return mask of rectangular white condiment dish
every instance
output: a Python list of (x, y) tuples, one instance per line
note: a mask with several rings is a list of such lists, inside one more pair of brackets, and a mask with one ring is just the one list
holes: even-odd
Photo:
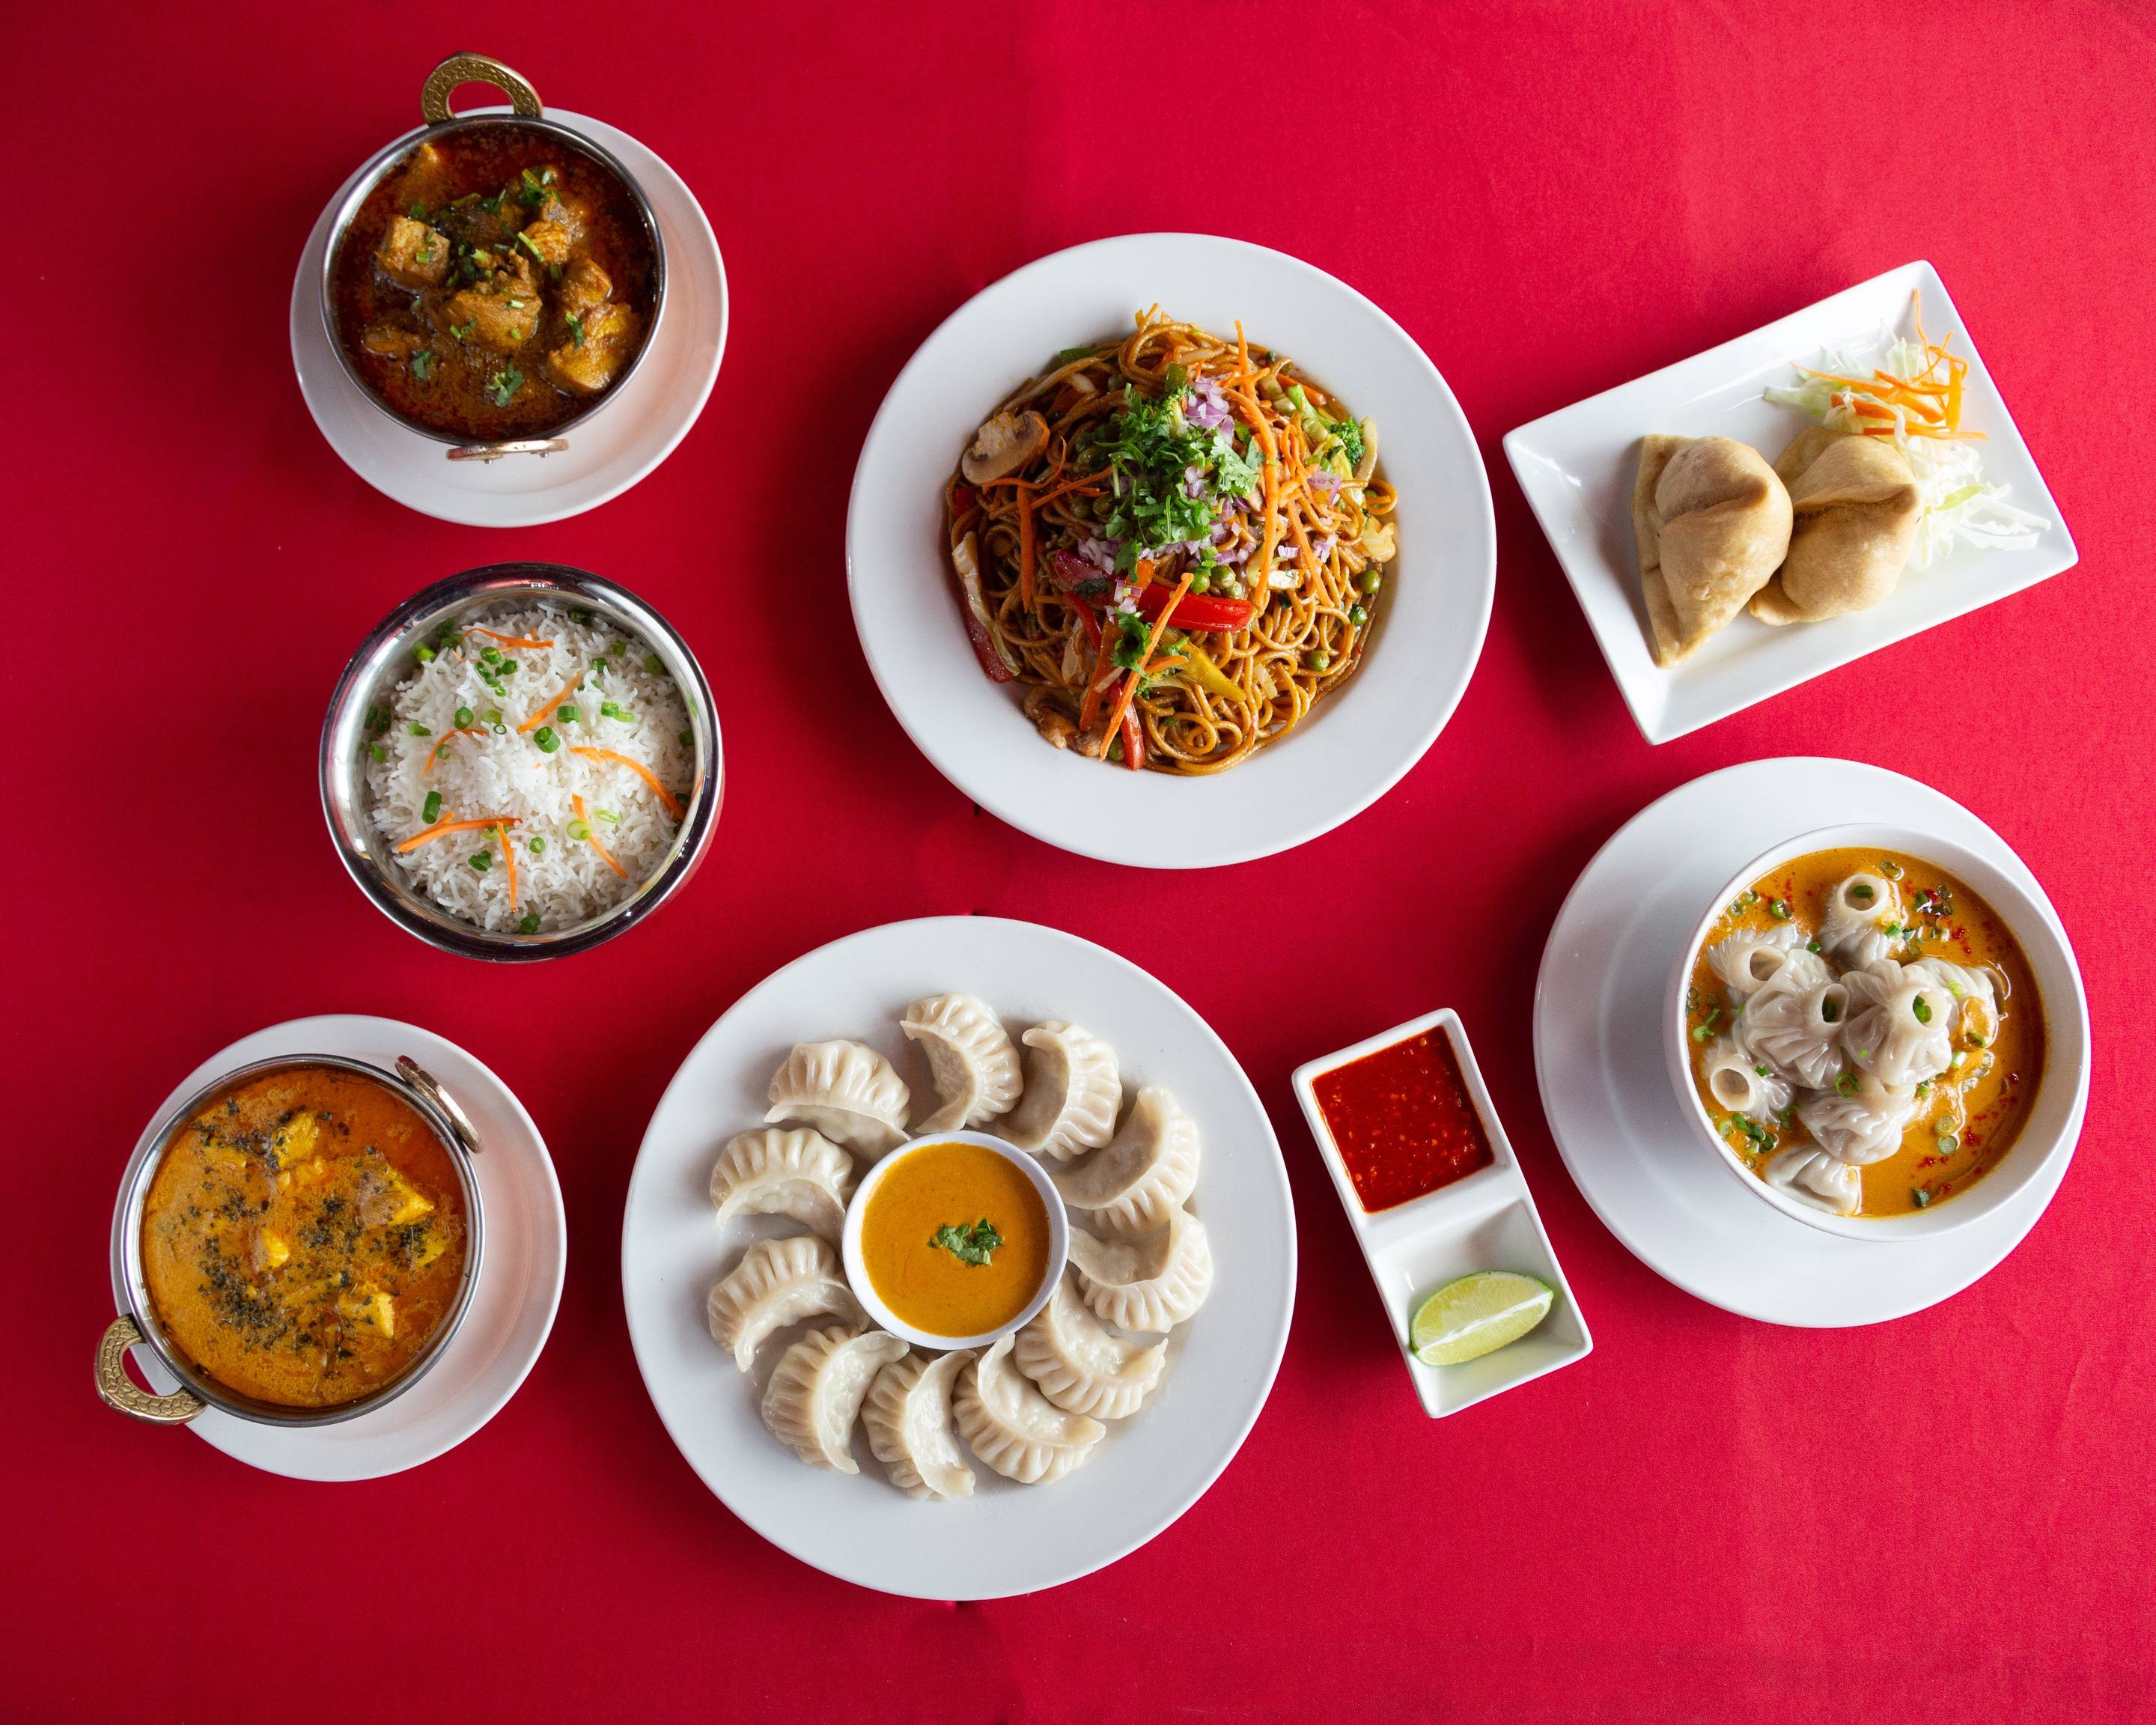
[[(1983, 607), (2074, 566), (2078, 552), (2026, 445), (1935, 269), (1921, 260), (1892, 270), (1737, 339), (1511, 431), (1503, 440), (1508, 460), (1575, 593), (1637, 725), (1651, 744), (1670, 741), (1914, 634)], [(1826, 352), (1864, 352), (1894, 334), (1912, 334), (1912, 302), (1928, 335), (1969, 362), (1961, 424), (1986, 437), (1980, 447), (1985, 478), (2009, 487), (2006, 501), (2049, 521), (2031, 547), (1984, 549), (1963, 544), (1922, 568), (1912, 562), (1887, 600), (1869, 610), (1821, 622), (1775, 628), (1741, 614), (1678, 666), (1658, 667), (1649, 646), (1630, 506), (1640, 439), (1649, 434), (1727, 437), (1751, 444), (1772, 461), (1809, 419), (1797, 409), (1766, 402), (1764, 388), (1797, 383), (1797, 366), (1817, 366)]]
[[(1404, 1362), (1429, 1415), (1441, 1418), (1584, 1358), (1592, 1348), (1592, 1339), (1548, 1240), (1524, 1177), (1490, 1099), (1458, 1014), (1445, 1008), (1297, 1067), (1293, 1085), (1394, 1329)], [(1374, 1214), (1365, 1209), (1316, 1095), (1316, 1081), (1326, 1074), (1434, 1029), (1441, 1030), (1456, 1056), (1469, 1098), (1487, 1136), (1493, 1158), (1491, 1165), (1404, 1204)], [(1535, 1276), (1556, 1290), (1557, 1301), (1542, 1325), (1522, 1339), (1476, 1360), (1456, 1366), (1426, 1367), (1409, 1353), (1409, 1323), (1421, 1297), (1455, 1278), (1481, 1270), (1506, 1270)]]

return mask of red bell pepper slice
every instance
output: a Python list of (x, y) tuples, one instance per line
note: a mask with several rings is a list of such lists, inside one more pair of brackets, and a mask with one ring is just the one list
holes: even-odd
[[(1174, 608), (1173, 624), (1189, 632), (1235, 631), (1249, 626), (1257, 613), (1253, 601), (1187, 594)], [(1159, 619), (1166, 610), (1174, 588), (1157, 584), (1144, 588), (1135, 596), (1139, 612), (1151, 619)]]
[(1132, 771), (1142, 770), (1146, 764), (1146, 747), (1143, 729), (1134, 704), (1125, 711), (1122, 726), (1122, 733), (1124, 747), (1124, 764)]

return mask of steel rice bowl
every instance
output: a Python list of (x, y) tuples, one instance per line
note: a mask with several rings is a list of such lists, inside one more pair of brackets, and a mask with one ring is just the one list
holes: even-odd
[[(485, 566), (450, 577), (404, 601), (367, 635), (345, 669), (331, 697), (321, 740), (318, 773), (325, 818), (341, 863), (360, 888), (392, 921), (430, 945), (465, 956), (502, 962), (527, 962), (579, 953), (618, 935), (652, 914), (689, 880), (708, 848), (723, 797), (722, 757), (719, 721), (707, 680), (685, 640), (658, 613), (627, 589), (588, 572), (550, 562), (513, 562)], [(547, 599), (586, 608), (654, 654), (683, 699), (692, 736), (693, 779), (674, 839), (658, 865), (623, 898), (578, 923), (534, 933), (488, 929), (454, 914), (419, 889), (372, 820), (372, 798), (367, 780), (371, 713), (390, 711), (396, 688), (422, 670), (418, 651), (446, 624), (475, 624), (501, 612)]]

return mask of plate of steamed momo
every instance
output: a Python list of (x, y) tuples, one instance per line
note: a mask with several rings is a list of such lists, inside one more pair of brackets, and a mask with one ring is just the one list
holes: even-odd
[(624, 1235), (624, 1295), (639, 1368), (667, 1430), (705, 1483), (745, 1522), (802, 1560), (862, 1585), (921, 1598), (986, 1598), (1040, 1589), (1110, 1563), (1172, 1524), (1230, 1461), (1263, 1404), (1286, 1343), (1296, 1268), (1291, 1203), (1276, 1141), (1260, 1101), (1224, 1044), (1166, 986), (1104, 948), (1034, 924), (961, 916), (886, 925), (808, 953), (744, 995), (692, 1050), (653, 1117), (631, 1181)]

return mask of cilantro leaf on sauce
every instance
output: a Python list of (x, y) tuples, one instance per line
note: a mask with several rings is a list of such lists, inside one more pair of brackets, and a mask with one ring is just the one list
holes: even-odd
[(931, 1248), (948, 1250), (962, 1262), (973, 1267), (988, 1266), (993, 1251), (1004, 1244), (1004, 1237), (984, 1216), (969, 1226), (947, 1224), (938, 1228), (927, 1243)]

